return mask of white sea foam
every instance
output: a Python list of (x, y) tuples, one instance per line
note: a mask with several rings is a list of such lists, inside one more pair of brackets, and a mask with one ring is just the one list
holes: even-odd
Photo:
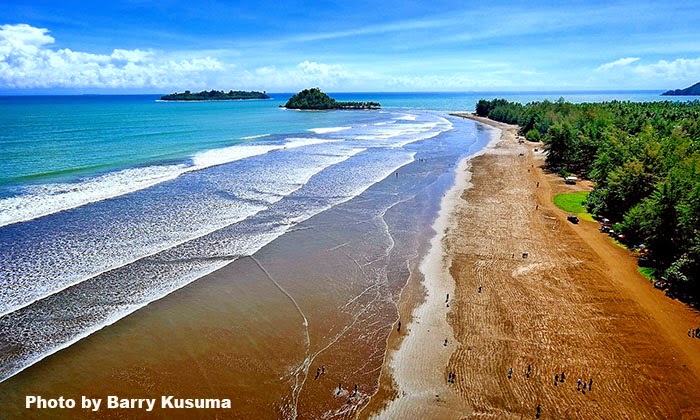
[(453, 128), (453, 126), (447, 119), (441, 118), (436, 121), (409, 123), (405, 123), (379, 126), (367, 133), (363, 133), (352, 137), (357, 140), (371, 141), (378, 146), (401, 147), (414, 142), (434, 137)]
[(238, 145), (197, 153), (192, 158), (192, 164), (160, 165), (138, 168), (132, 168), (110, 173), (75, 183), (66, 183), (46, 184), (29, 188), (27, 194), (0, 199), (0, 227), (11, 224), (30, 220), (51, 214), (145, 189), (176, 178), (185, 173), (261, 155), (276, 150), (314, 145), (335, 140), (312, 138), (297, 138), (282, 144), (256, 145)]
[(335, 132), (348, 130), (352, 128), (351, 126), (342, 126), (338, 127), (334, 127), (312, 128), (307, 131), (315, 132), (313, 133), (317, 134), (323, 134)]
[(264, 154), (274, 150), (282, 149), (285, 146), (279, 145), (236, 145), (228, 147), (210, 150), (198, 153), (192, 157), (193, 167), (188, 168), (188, 170), (204, 169), (209, 167), (232, 162)]
[[(105, 238), (88, 235), (89, 244), (65, 242), (61, 239), (46, 241), (45, 246), (55, 251), (39, 256), (31, 261), (16, 260), (17, 267), (0, 278), (0, 316), (12, 312), (88, 279), (190, 241), (251, 217), (302, 187), (316, 174), (331, 166), (344, 161), (367, 149), (341, 147), (336, 154), (323, 154), (314, 159), (288, 167), (279, 177), (270, 173), (269, 179), (256, 178), (256, 183), (242, 186), (235, 194), (241, 198), (249, 197), (258, 200), (253, 203), (248, 202), (212, 201), (213, 196), (206, 204), (196, 199), (187, 206), (180, 202), (181, 209), (172, 214), (166, 211), (145, 217), (142, 224), (118, 232), (110, 227), (111, 235)], [(296, 148), (329, 142), (327, 139), (291, 139), (284, 144), (289, 148)], [(87, 246), (94, 258), (73, 260), (69, 263), (58, 264), (54, 261), (69, 256)], [(238, 249), (229, 251), (235, 254), (245, 253), (248, 249)], [(185, 213), (191, 215), (185, 220), (180, 216)], [(150, 230), (153, 225), (161, 226), (155, 231)], [(144, 238), (136, 241), (135, 236)], [(156, 217), (156, 221), (148, 218)]]
[(293, 148), (309, 146), (326, 143), (333, 143), (342, 141), (343, 140), (338, 140), (315, 138), (299, 138), (291, 137), (284, 139), (288, 142), (284, 144), (284, 148)]
[(267, 134), (254, 135), (243, 137), (240, 138), (243, 140), (249, 140), (262, 138), (269, 137), (270, 135), (269, 133), (265, 133)]
[(402, 115), (404, 116), (394, 118), (394, 120), (402, 120), (415, 121), (417, 118), (417, 116), (412, 114), (405, 114), (407, 115)]
[(0, 199), (0, 226), (29, 220), (76, 207), (89, 203), (104, 200), (150, 187), (176, 178), (188, 170), (187, 165), (180, 164), (127, 169), (90, 179), (77, 183), (65, 183), (47, 184), (28, 188), (29, 193), (24, 195)]

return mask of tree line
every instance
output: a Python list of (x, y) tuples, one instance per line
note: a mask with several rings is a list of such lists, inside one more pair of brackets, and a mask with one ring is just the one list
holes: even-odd
[(227, 92), (215, 90), (205, 91), (207, 90), (195, 93), (188, 90), (182, 93), (174, 93), (162, 96), (160, 100), (169, 101), (195, 101), (218, 100), (231, 100), (254, 99), (267, 99), (271, 98), (264, 92), (250, 91), (235, 91), (231, 90)]
[(573, 173), (596, 182), (586, 201), (589, 212), (600, 218), (608, 218), (613, 222), (615, 231), (624, 235), (623, 241), (630, 246), (644, 245), (648, 252), (648, 263), (660, 277), (668, 279), (677, 292), (691, 292), (696, 297), (700, 297), (700, 102), (650, 102), (640, 103), (615, 101), (600, 103), (571, 104), (561, 99), (555, 102), (546, 101), (523, 104), (497, 99), (478, 101), (476, 109), (477, 115), (520, 126), (521, 133), (530, 141), (542, 141), (547, 152), (546, 167), (564, 174)]
[(361, 102), (353, 101), (343, 102), (337, 101), (323, 92), (318, 88), (305, 89), (292, 96), (283, 107), (290, 109), (311, 110), (351, 109), (378, 109), (382, 106), (379, 103), (370, 101), (366, 102)]

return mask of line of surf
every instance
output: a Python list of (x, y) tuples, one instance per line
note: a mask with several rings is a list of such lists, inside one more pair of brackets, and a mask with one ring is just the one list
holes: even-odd
[(251, 145), (238, 145), (201, 152), (194, 155), (189, 164), (160, 165), (126, 169), (109, 173), (77, 183), (65, 183), (47, 184), (28, 188), (29, 194), (0, 199), (0, 227), (12, 224), (31, 220), (88, 204), (113, 198), (145, 189), (174, 179), (186, 173), (257, 156), (281, 149), (309, 146), (338, 140), (314, 138), (302, 139), (297, 138), (281, 144)]
[(348, 130), (352, 128), (351, 126), (341, 126), (337, 127), (330, 127), (312, 128), (307, 131), (309, 131), (313, 132), (316, 134), (324, 134), (342, 131)]
[[(20, 368), (9, 371), (0, 370), (0, 382), (4, 381), (49, 356), (76, 343), (94, 333), (116, 322), (155, 301), (159, 300), (201, 278), (234, 262), (237, 258), (232, 258), (228, 261), (221, 261), (205, 269), (190, 273), (180, 280), (169, 289), (148, 297), (144, 302), (126, 308), (109, 315), (103, 322), (98, 323), (72, 338), (64, 343), (57, 344), (54, 348), (24, 360)], [(321, 207), (315, 211), (296, 218), (292, 219), (288, 225), (277, 232), (272, 232), (263, 240), (257, 242), (255, 246), (247, 253), (238, 256), (252, 256), (258, 251), (279, 237), (292, 230), (297, 225), (336, 206), (344, 203), (362, 194), (368, 189), (392, 175), (397, 169), (415, 161), (415, 153), (410, 153), (408, 158), (382, 172), (376, 180), (354, 190), (344, 198), (336, 201), (330, 205)], [(358, 149), (356, 154), (367, 149)], [(348, 159), (353, 156), (347, 156), (343, 161)], [(72, 286), (60, 290), (62, 291)]]
[[(298, 187), (290, 191), (285, 195), (281, 195), (270, 201), (267, 206), (262, 207), (258, 207), (243, 215), (224, 224), (214, 224), (208, 229), (199, 232), (195, 235), (183, 238), (175, 242), (171, 242), (164, 246), (154, 248), (143, 254), (136, 255), (129, 259), (120, 263), (106, 267), (89, 275), (67, 283), (55, 289), (33, 296), (31, 300), (23, 303), (14, 305), (0, 310), (0, 317), (1, 317), (26, 307), (36, 302), (45, 298), (56, 294), (71, 287), (110, 271), (124, 267), (142, 259), (152, 256), (205, 236), (229, 226), (243, 221), (256, 215), (270, 206), (293, 194), (307, 184), (312, 177), (332, 166), (339, 164), (366, 150), (365, 148), (348, 149), (346, 154), (337, 158), (326, 166), (319, 167), (302, 180)], [(287, 143), (288, 147), (299, 147), (305, 145), (325, 143), (327, 141), (312, 141), (315, 139), (294, 139)]]

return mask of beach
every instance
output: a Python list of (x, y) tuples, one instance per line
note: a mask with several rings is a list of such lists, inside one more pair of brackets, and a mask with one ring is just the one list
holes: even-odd
[[(369, 114), (282, 113), (278, 116), (304, 126), (304, 132), (254, 136), (243, 143), (199, 152), (187, 165), (214, 158), (199, 167), (181, 167), (176, 178), (114, 197), (1, 227), (7, 284), (5, 303), (18, 305), (0, 318), (1, 417), (70, 418), (90, 414), (82, 408), (59, 410), (25, 409), (26, 395), (69, 398), (196, 399), (229, 399), (232, 408), (174, 409), (102, 408), (99, 418), (413, 418), (531, 418), (539, 405), (541, 418), (694, 418), (699, 406), (700, 342), (685, 333), (700, 326), (698, 313), (663, 295), (636, 272), (636, 259), (598, 232), (594, 221), (571, 225), (551, 201), (555, 193), (592, 188), (586, 181), (571, 187), (543, 169), (542, 144), (518, 143), (516, 128), (464, 114), (399, 110)], [(44, 297), (26, 287), (54, 284), (54, 279), (67, 282)], [(143, 255), (132, 261), (126, 259), (141, 248)], [(77, 183), (76, 188), (94, 188), (93, 183)], [(133, 168), (115, 173), (129, 178)]]
[[(354, 417), (375, 392), (387, 345), (399, 318), (396, 304), (408, 280), (421, 278), (420, 266), (435, 232), (430, 228), (440, 209), (441, 198), (454, 183), (456, 164), (488, 143), (490, 130), (440, 112), (397, 112), (327, 114), (282, 113), (281, 117), (300, 120), (312, 128), (305, 133), (260, 137), (238, 145), (194, 155), (196, 159), (244, 153), (250, 148), (261, 153), (206, 168), (190, 170), (169, 181), (131, 193), (1, 228), (8, 278), (17, 279), (17, 287), (3, 292), (14, 295), (18, 304), (29, 295), (23, 285), (32, 274), (51, 286), (68, 275), (47, 271), (53, 269), (72, 274), (89, 271), (94, 264), (110, 264), (110, 251), (136, 256), (137, 245), (149, 245), (155, 236), (168, 232), (204, 234), (192, 240), (180, 238), (133, 261), (121, 264), (37, 299), (0, 317), (0, 367), (4, 376), (0, 388), (4, 416), (73, 418), (88, 413), (72, 407), (57, 411), (25, 406), (25, 396), (105, 399), (110, 396), (132, 399), (228, 399), (232, 408), (178, 411), (156, 405), (152, 412), (130, 408), (100, 409), (99, 417), (150, 418), (156, 416), (180, 417), (289, 418)], [(42, 258), (66, 261), (38, 270)], [(256, 210), (255, 214), (238, 213), (242, 209)], [(32, 250), (38, 259), (26, 258)]]
[[(446, 224), (437, 221), (439, 244), (433, 241), (434, 261), (424, 261), (426, 298), (414, 309), (406, 309), (414, 317), (406, 327), (408, 336), (398, 342), (385, 363), (382, 377), (384, 402), (376, 401), (363, 413), (366, 417), (399, 418), (413, 412), (431, 418), (637, 418), (697, 418), (700, 411), (700, 343), (686, 332), (700, 324), (699, 313), (659, 292), (636, 271), (636, 262), (631, 253), (598, 232), (596, 223), (582, 220), (577, 226), (566, 221), (567, 214), (553, 205), (552, 194), (592, 188), (590, 184), (565, 185), (560, 177), (543, 172), (542, 144), (517, 142), (517, 127), (465, 115), (502, 130), (500, 140), (458, 172), (457, 185), (471, 182), (471, 187), (462, 189), (457, 200), (444, 199), (440, 217), (449, 214)], [(454, 288), (447, 303), (445, 295)]]

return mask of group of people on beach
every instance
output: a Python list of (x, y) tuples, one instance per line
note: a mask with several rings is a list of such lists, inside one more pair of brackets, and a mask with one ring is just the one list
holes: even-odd
[[(529, 365), (528, 363), (527, 368), (525, 371), (525, 376), (526, 378), (530, 378), (532, 372), (530, 363)], [(513, 369), (511, 366), (508, 370), (507, 375), (508, 379), (512, 379), (513, 373)]]
[(583, 381), (579, 378), (577, 382), (577, 391), (581, 391), (584, 395), (585, 394), (588, 387), (588, 391), (592, 390), (593, 379), (589, 379), (588, 383), (585, 382), (585, 380)]
[[(354, 390), (352, 394), (350, 394), (350, 397), (354, 397), (358, 392), (358, 384), (355, 384), (354, 386)], [(343, 382), (339, 383), (338, 389), (336, 393), (336, 395), (340, 395), (340, 394), (342, 391), (342, 383)]]
[(317, 379), (322, 375), (325, 374), (325, 365), (320, 366), (322, 367), (317, 368), (317, 370), (316, 375), (314, 379), (316, 380)]
[(697, 329), (689, 329), (688, 332), (688, 336), (692, 338), (700, 338), (700, 328), (695, 328)]
[[(591, 379), (587, 382), (578, 377), (577, 384), (577, 391), (581, 391), (584, 395), (588, 389), (588, 391), (592, 391), (593, 379)], [(564, 371), (560, 374), (558, 373), (554, 375), (554, 386), (558, 386), (559, 383), (564, 383), (566, 379), (566, 375)]]

